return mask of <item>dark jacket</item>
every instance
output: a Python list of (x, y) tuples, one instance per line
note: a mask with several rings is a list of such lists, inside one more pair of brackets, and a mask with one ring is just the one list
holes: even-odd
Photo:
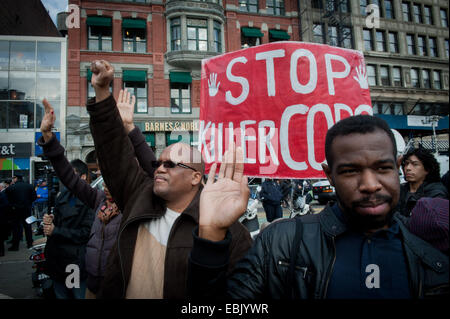
[(273, 205), (280, 205), (280, 203), (283, 197), (283, 195), (281, 191), (281, 187), (274, 181), (270, 180), (265, 180), (262, 184), (260, 195), (260, 197), (263, 203)]
[[(87, 109), (90, 114), (91, 131), (94, 138), (101, 170), (107, 185), (110, 185), (110, 191), (118, 206), (122, 211), (123, 217), (117, 241), (109, 257), (104, 281), (96, 298), (124, 298), (132, 270), (133, 257), (139, 224), (161, 217), (165, 214), (166, 208), (164, 201), (153, 193), (153, 178), (146, 174), (133, 158), (134, 154), (133, 148), (125, 133), (116, 104), (112, 96), (98, 103), (93, 100), (88, 101)], [(198, 225), (200, 189), (194, 199), (176, 220), (172, 227), (167, 243), (164, 267), (164, 277), (163, 298), (186, 298), (186, 285), (188, 256), (193, 244), (192, 231)], [(233, 235), (233, 240), (230, 245), (230, 267), (243, 256), (251, 245), (251, 238), (246, 228), (241, 223), (236, 223), (230, 228)]]
[(14, 218), (19, 218), (17, 219), (25, 218), (31, 215), (31, 208), (33, 203), (37, 197), (36, 193), (32, 185), (21, 181), (19, 181), (5, 189), (5, 192), (7, 196)]
[[(56, 174), (61, 181), (74, 195), (90, 208), (94, 210), (96, 217), (99, 210), (105, 203), (106, 198), (105, 194), (102, 190), (91, 187), (88, 182), (76, 175), (67, 159), (64, 155), (65, 150), (54, 135), (46, 144), (42, 136), (37, 143), (43, 148), (44, 154), (48, 157), (51, 162)], [(90, 278), (87, 283), (90, 290), (94, 293), (97, 291), (104, 273), (108, 256), (112, 247), (116, 240), (122, 217), (122, 214), (115, 216), (105, 225), (100, 219), (95, 217), (90, 233), (88, 242), (86, 248), (86, 270)], [(136, 152), (136, 155), (142, 166), (149, 174), (153, 175), (154, 169), (151, 165), (151, 161), (155, 159), (154, 153), (145, 142), (145, 138), (137, 127), (128, 134)]]
[(400, 197), (397, 209), (402, 215), (406, 216), (410, 216), (412, 210), (415, 206), (417, 202), (420, 198), (424, 197), (437, 198), (435, 197), (441, 198), (448, 199), (448, 193), (446, 187), (440, 182), (429, 183), (424, 181), (419, 187), (415, 193), (410, 193), (409, 183), (408, 182), (401, 185), (400, 192)]
[[(272, 298), (277, 299), (285, 298), (290, 293), (285, 289), (293, 285), (295, 298), (324, 299), (327, 295), (327, 289), (333, 270), (335, 258), (335, 239), (347, 230), (346, 225), (339, 220), (328, 205), (321, 213), (302, 217), (303, 227), (303, 236), (295, 261), (295, 272), (293, 281), (288, 274), (296, 226), (295, 219), (284, 219), (270, 225), (257, 237), (253, 246), (245, 257), (236, 266), (229, 279), (225, 279), (225, 270), (227, 263), (227, 245), (231, 238), (229, 233), (224, 241), (215, 243), (196, 237), (194, 241), (194, 248), (190, 257), (189, 288), (191, 296), (205, 298), (221, 293), (227, 297), (242, 299)], [(426, 242), (410, 233), (405, 226), (401, 216), (396, 213), (393, 218), (399, 223), (407, 265), (409, 270), (408, 276), (413, 297), (418, 298), (431, 297), (448, 292), (449, 282), (449, 258)]]
[(10, 229), (10, 224), (9, 226), (10, 218), (10, 206), (4, 189), (0, 192), (0, 242), (7, 239), (9, 237)]
[(55, 200), (54, 217), (53, 223), (55, 227), (52, 233), (47, 239), (45, 251), (47, 273), (55, 280), (64, 283), (67, 276), (66, 269), (67, 265), (72, 264), (78, 265), (80, 270), (80, 280), (86, 279), (85, 262), (85, 251), (94, 217), (94, 211), (87, 206), (66, 188), (64, 186), (62, 190)]

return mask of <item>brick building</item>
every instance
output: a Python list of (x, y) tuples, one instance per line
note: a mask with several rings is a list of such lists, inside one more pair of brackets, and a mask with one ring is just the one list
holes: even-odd
[[(448, 153), (448, 119), (449, 55), (448, 0), (364, 0), (131, 0), (69, 0), (69, 4), (79, 6), (80, 28), (68, 28), (68, 78), (66, 132), (69, 157), (78, 157), (93, 163), (93, 142), (89, 132), (85, 102), (94, 93), (89, 84), (90, 74), (88, 70), (91, 61), (100, 58), (110, 61), (115, 67), (114, 82), (111, 89), (116, 97), (122, 87), (130, 88), (137, 97), (135, 122), (145, 134), (148, 142), (156, 151), (157, 155), (168, 145), (179, 139), (178, 133), (184, 130), (183, 141), (193, 142), (197, 141), (200, 95), (200, 67), (202, 59), (250, 46), (281, 40), (316, 42), (356, 49), (364, 51), (375, 114), (384, 118), (405, 137), (432, 135), (431, 123), (426, 123), (429, 115), (440, 115), (441, 119), (436, 126), (438, 134), (444, 143), (441, 151)], [(380, 19), (378, 27), (368, 25), (367, 16), (371, 14), (370, 4), (378, 6)]]

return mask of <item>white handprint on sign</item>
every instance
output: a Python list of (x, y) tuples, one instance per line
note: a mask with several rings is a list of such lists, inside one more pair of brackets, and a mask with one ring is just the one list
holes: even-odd
[(355, 68), (357, 76), (358, 77), (354, 76), (353, 77), (359, 84), (362, 89), (367, 89), (369, 88), (365, 65), (361, 64), (360, 66)]
[(211, 73), (210, 75), (210, 79), (208, 80), (209, 94), (212, 98), (213, 97), (218, 93), (219, 85), (220, 87), (220, 82), (217, 83), (217, 86), (216, 84), (217, 78), (217, 74), (215, 73)]

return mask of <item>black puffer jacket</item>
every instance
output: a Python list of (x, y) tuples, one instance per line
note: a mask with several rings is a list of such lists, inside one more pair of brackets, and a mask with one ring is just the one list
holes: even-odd
[[(288, 273), (296, 226), (295, 219), (283, 219), (269, 226), (257, 237), (254, 244), (245, 257), (237, 264), (231, 276), (226, 280), (225, 273), (227, 262), (227, 244), (230, 240), (230, 233), (222, 242), (213, 242), (198, 238), (194, 232), (194, 245), (190, 258), (188, 278), (188, 286), (191, 297), (207, 298), (212, 296), (241, 299), (252, 299), (269, 298), (280, 299), (293, 296), (286, 289), (292, 285), (294, 298), (326, 299), (328, 284), (332, 275), (335, 258), (335, 238), (346, 231), (346, 227), (335, 215), (329, 205), (320, 214), (301, 217), (303, 224), (303, 236), (295, 261), (295, 272), (292, 280)], [(412, 296), (416, 298), (431, 297), (448, 293), (449, 281), (449, 258), (426, 242), (410, 233), (397, 213), (393, 218), (399, 223), (407, 265), (410, 271), (408, 275)]]
[(441, 198), (448, 199), (448, 193), (446, 187), (440, 182), (436, 182), (432, 183), (424, 182), (420, 186), (415, 193), (408, 192), (410, 188), (409, 183), (405, 183), (401, 185), (400, 197), (397, 209), (402, 215), (409, 217), (418, 200), (423, 197), (437, 198)]

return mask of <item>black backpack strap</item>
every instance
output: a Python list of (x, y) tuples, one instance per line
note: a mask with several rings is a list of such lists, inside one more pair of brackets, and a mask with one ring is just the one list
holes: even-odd
[(290, 299), (294, 299), (295, 294), (294, 290), (295, 266), (295, 261), (296, 261), (302, 239), (303, 228), (303, 224), (299, 217), (295, 217), (296, 227), (294, 239), (290, 256), (290, 260), (287, 281), (286, 280), (287, 286), (286, 288), (287, 296)]

